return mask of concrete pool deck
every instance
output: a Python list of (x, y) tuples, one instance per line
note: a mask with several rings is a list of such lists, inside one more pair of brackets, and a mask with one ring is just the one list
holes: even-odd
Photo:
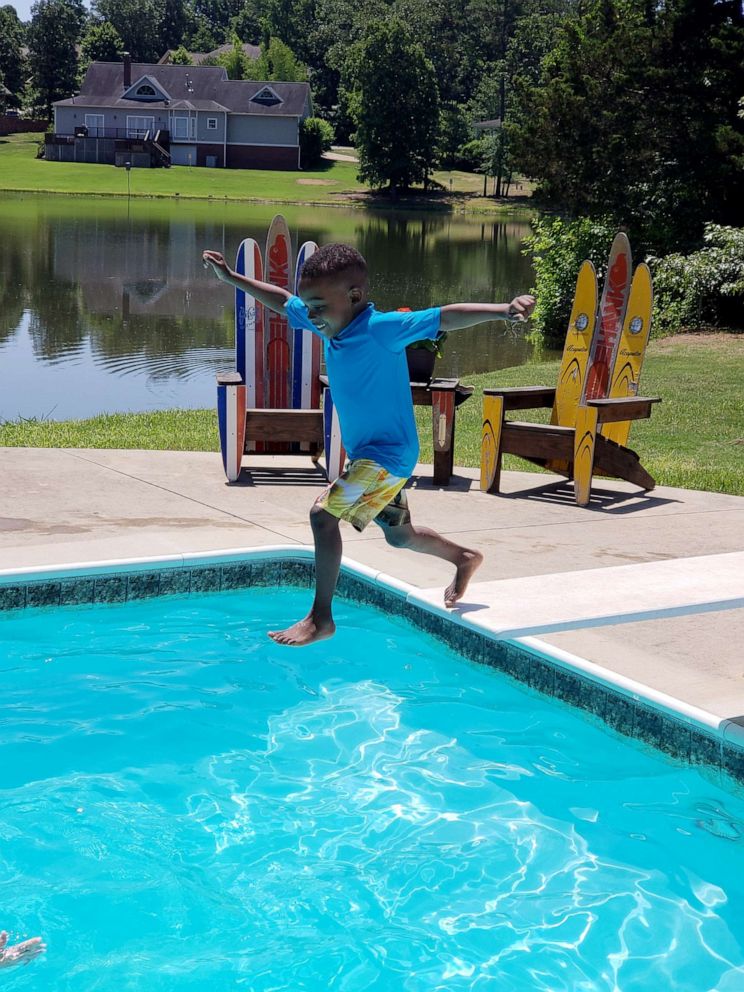
[[(725, 720), (744, 722), (744, 498), (661, 487), (646, 495), (621, 482), (598, 480), (589, 509), (575, 507), (572, 486), (554, 476), (505, 472), (503, 497), (479, 493), (476, 469), (457, 469), (450, 488), (432, 487), (430, 467), (420, 466), (409, 494), (415, 521), (484, 551), (487, 557), (461, 608), (471, 620), (512, 637), (534, 637)], [(2, 448), (0, 486), (0, 570), (20, 569), (284, 544), (309, 544), (308, 508), (325, 483), (321, 472), (303, 458), (255, 458), (236, 485), (227, 486), (218, 455), (212, 453)], [(438, 560), (390, 548), (376, 527), (360, 535), (344, 525), (345, 554), (349, 558), (419, 588), (422, 602), (437, 602), (451, 575), (451, 566)]]

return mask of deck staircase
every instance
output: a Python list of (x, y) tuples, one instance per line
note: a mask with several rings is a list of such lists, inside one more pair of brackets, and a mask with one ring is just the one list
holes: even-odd
[(169, 149), (169, 137), (168, 132), (164, 133), (159, 128), (151, 142), (151, 150), (154, 158), (153, 165), (158, 165), (165, 168), (170, 168), (171, 164), (171, 155)]

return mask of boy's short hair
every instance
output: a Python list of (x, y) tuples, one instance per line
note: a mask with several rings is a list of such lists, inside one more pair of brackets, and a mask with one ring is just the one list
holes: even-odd
[(354, 248), (348, 245), (340, 243), (330, 243), (319, 248), (305, 261), (301, 275), (301, 279), (308, 279), (325, 278), (340, 275), (350, 270), (356, 270), (366, 277), (367, 267), (364, 257)]

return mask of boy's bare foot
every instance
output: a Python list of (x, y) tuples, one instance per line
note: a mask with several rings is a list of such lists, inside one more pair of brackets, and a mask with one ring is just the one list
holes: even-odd
[(444, 602), (446, 607), (452, 607), (464, 594), (472, 576), (483, 562), (483, 553), (476, 551), (464, 550), (461, 559), (456, 566), (456, 574), (454, 580), (446, 589), (444, 595)]
[(331, 637), (335, 632), (335, 625), (332, 620), (324, 621), (316, 621), (311, 612), (306, 618), (283, 630), (269, 632), (268, 636), (277, 643), (289, 646), (304, 646)]

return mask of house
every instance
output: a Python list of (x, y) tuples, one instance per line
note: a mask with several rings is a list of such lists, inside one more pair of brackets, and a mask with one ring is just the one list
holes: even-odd
[[(218, 57), (233, 52), (234, 44), (224, 44), (209, 52), (188, 52), (194, 66), (199, 65), (208, 60), (212, 61)], [(241, 45), (244, 56), (256, 61), (261, 55), (261, 46), (245, 43)], [(158, 64), (170, 64), (175, 50), (169, 49), (165, 53), (160, 59)]]
[(131, 166), (184, 165), (226, 168), (299, 169), (299, 134), (301, 121), (313, 113), (308, 83), (262, 82), (229, 79), (223, 67), (133, 64), (127, 55), (122, 63), (93, 62), (88, 69), (79, 94), (54, 104), (53, 134), (47, 135), (44, 155), (49, 160), (97, 162)]

